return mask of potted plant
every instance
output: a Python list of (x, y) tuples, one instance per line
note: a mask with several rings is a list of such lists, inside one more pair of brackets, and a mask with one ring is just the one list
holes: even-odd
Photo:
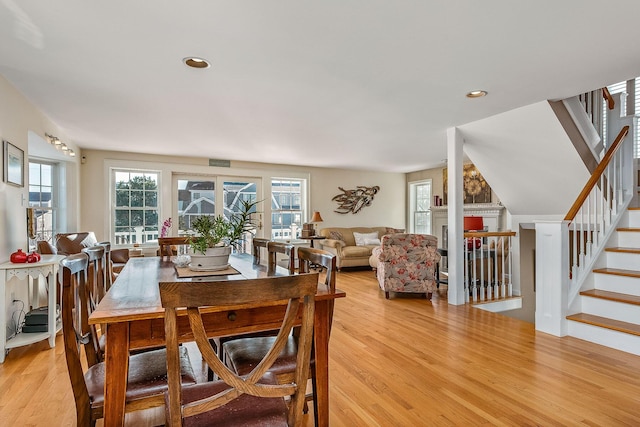
[(241, 200), (240, 210), (230, 215), (228, 219), (221, 215), (213, 216), (200, 216), (191, 223), (192, 228), (197, 234), (190, 238), (191, 256), (191, 268), (197, 270), (208, 270), (223, 269), (228, 266), (228, 259), (233, 247), (238, 250), (245, 237), (245, 233), (253, 231), (256, 227), (251, 217), (253, 208), (257, 205), (258, 201), (249, 201)]

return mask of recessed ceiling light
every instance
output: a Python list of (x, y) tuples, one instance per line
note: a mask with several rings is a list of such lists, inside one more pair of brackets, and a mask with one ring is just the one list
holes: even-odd
[(194, 68), (199, 68), (199, 69), (211, 67), (208, 61), (202, 58), (196, 57), (187, 57), (183, 59), (183, 61), (187, 66)]
[(475, 90), (466, 94), (466, 97), (471, 98), (475, 98), (482, 97), (487, 95), (487, 91), (481, 90)]

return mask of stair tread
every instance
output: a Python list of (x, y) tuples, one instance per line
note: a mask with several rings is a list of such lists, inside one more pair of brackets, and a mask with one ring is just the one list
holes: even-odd
[(567, 316), (567, 319), (596, 326), (613, 330), (630, 334), (640, 336), (640, 325), (606, 318), (585, 313), (578, 313), (573, 315)]
[(609, 247), (604, 249), (607, 252), (612, 252), (629, 253), (640, 254), (640, 248), (628, 247)]
[(621, 228), (616, 228), (616, 231), (631, 232), (640, 232), (640, 228), (634, 227), (619, 227)]
[(580, 292), (580, 295), (603, 299), (636, 305), (640, 305), (640, 296), (632, 295), (609, 291), (596, 289), (589, 290)]
[(592, 271), (595, 273), (608, 274), (622, 276), (632, 277), (636, 278), (640, 278), (640, 271), (636, 270), (632, 270), (612, 268), (599, 268)]

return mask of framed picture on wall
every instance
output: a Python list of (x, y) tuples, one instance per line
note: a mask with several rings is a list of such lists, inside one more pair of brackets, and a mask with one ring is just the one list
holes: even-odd
[(4, 165), (4, 172), (3, 176), (6, 183), (21, 187), (24, 187), (24, 151), (7, 141), (3, 141)]
[[(463, 164), (463, 204), (486, 203), (491, 203), (491, 189), (475, 166), (472, 164)], [(443, 168), (443, 194), (444, 204), (448, 205), (448, 172), (447, 168)]]

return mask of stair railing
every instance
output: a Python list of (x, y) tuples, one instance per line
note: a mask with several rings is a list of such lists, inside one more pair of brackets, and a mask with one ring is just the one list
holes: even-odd
[(513, 296), (512, 269), (512, 238), (517, 234), (511, 231), (495, 232), (474, 232), (464, 232), (464, 278), (465, 300), (468, 303), (486, 302), (499, 300)]
[(620, 216), (629, 204), (633, 196), (633, 138), (625, 138), (629, 132), (629, 126), (624, 126), (592, 175), (565, 217), (568, 223), (569, 241), (569, 263), (570, 301), (575, 297), (607, 240), (614, 230)]
[(605, 120), (602, 107), (603, 99), (609, 111), (615, 109), (615, 102), (613, 97), (605, 86), (604, 88), (578, 95), (578, 98), (583, 106), (584, 109), (591, 121), (598, 134), (603, 139), (605, 135)]

